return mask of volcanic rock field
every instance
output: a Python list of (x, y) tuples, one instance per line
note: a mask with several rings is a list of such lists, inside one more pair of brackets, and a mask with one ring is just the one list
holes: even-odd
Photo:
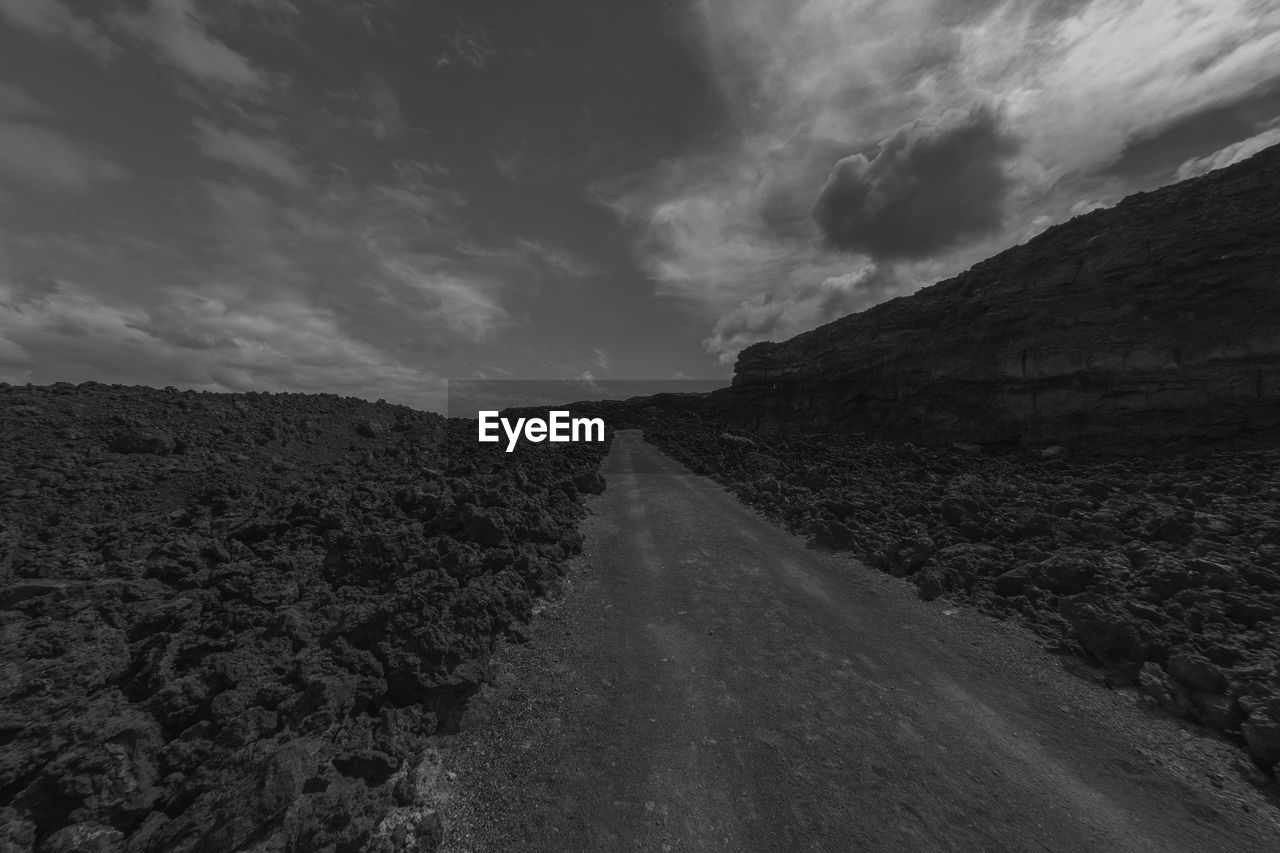
[(421, 807), (428, 739), (455, 726), (465, 698), (478, 684), (495, 641), (517, 636), (534, 600), (558, 584), (568, 558), (580, 549), (581, 492), (604, 488), (596, 474), (604, 444), (554, 445), (505, 454), (474, 442), (473, 424), (395, 406), (321, 395), (221, 395), (89, 384), (34, 388), (0, 387), (0, 620), (0, 850), (376, 850), (428, 845), (440, 833), (432, 812)]

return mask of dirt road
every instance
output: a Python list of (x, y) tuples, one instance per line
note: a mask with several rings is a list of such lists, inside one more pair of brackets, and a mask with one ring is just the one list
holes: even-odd
[(1280, 851), (1280, 811), (1240, 779), (1235, 751), (1143, 709), (1131, 692), (1112, 691), (1068, 673), (1025, 632), (939, 602), (920, 603), (903, 584), (841, 557), (821, 554), (757, 516), (709, 480), (694, 475), (630, 433), (620, 433), (604, 469), (610, 489), (593, 503), (586, 553), (571, 589), (532, 626), (531, 642), (503, 653), (495, 686), (477, 700), (448, 762), (454, 774), (444, 809), (447, 851), (771, 850), (882, 851)]

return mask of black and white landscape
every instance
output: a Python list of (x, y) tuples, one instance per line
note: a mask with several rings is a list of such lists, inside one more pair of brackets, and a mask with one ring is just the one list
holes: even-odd
[(398, 0), (0, 0), (0, 853), (164, 851), (1276, 851), (1280, 843), (1280, 69), (1280, 5), (1239, 0), (905, 0), (430, 1)]

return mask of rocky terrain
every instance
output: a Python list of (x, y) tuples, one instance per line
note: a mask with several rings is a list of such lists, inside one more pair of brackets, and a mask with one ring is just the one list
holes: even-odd
[(1280, 427), (1280, 205), (1280, 150), (1278, 145), (1237, 165), (1161, 189), (1129, 197), (1113, 207), (1077, 217), (941, 283), (843, 318), (782, 343), (758, 343), (741, 352), (727, 399), (742, 426), (866, 430), (919, 441), (1030, 444), (1067, 443), (1123, 452), (1181, 442), (1269, 440)]
[(581, 492), (600, 492), (603, 445), (524, 445), (511, 455), (474, 442), (474, 425), (391, 405), (325, 395), (209, 394), (88, 384), (0, 388), (0, 750), (0, 851), (293, 850), (396, 850), (429, 846), (440, 830), (423, 797), (432, 772), (428, 739), (453, 728), (497, 638), (518, 636), (535, 598), (556, 585), (568, 557), (580, 549)]
[(1168, 711), (1231, 738), (1245, 748), (1260, 772), (1275, 778), (1280, 760), (1280, 285), (1280, 146), (1238, 164), (1074, 219), (948, 280), (779, 343), (759, 343), (741, 352), (731, 388), (704, 396), (676, 395), (602, 406), (612, 425), (644, 428), (648, 439), (698, 472), (714, 477), (751, 506), (820, 546), (850, 551), (875, 568), (910, 579), (925, 599), (945, 597), (1025, 620), (1065, 654), (1088, 658)]
[[(0, 852), (431, 849), (441, 830), (431, 802), (433, 735), (453, 730), (499, 639), (519, 637), (536, 598), (554, 589), (581, 542), (582, 495), (605, 489), (598, 468), (608, 444), (479, 445), (474, 423), (332, 395), (210, 394), (63, 382), (46, 388), (0, 386), (0, 843)], [(602, 414), (611, 428), (642, 427), (648, 440), (790, 530), (914, 583), (923, 599), (947, 598), (1028, 623), (1069, 659), (1086, 659), (1157, 706), (1238, 743), (1262, 783), (1280, 772), (1280, 215), (1280, 147), (1237, 165), (1070, 221), (955, 278), (789, 340), (746, 348), (727, 391), (572, 406), (575, 415)]]
[(1152, 703), (1240, 743), (1261, 773), (1275, 779), (1280, 763), (1280, 450), (1183, 454), (1159, 458), (1071, 459), (1059, 450), (994, 455), (973, 447), (929, 447), (826, 434), (745, 435), (727, 430), (715, 418), (669, 405), (660, 415), (632, 415), (646, 426), (646, 439), (699, 473), (713, 477), (750, 506), (818, 546), (851, 552), (874, 568), (909, 580), (926, 600), (944, 597), (1027, 623), (1070, 659), (1090, 659), (1114, 682), (1136, 685)]

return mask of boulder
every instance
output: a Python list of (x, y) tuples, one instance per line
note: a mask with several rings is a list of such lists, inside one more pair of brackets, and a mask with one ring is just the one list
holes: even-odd
[(356, 432), (360, 435), (369, 438), (378, 438), (384, 435), (388, 432), (388, 427), (382, 420), (373, 418), (363, 418), (356, 423)]
[(938, 511), (945, 521), (954, 526), (959, 526), (967, 521), (973, 520), (980, 512), (982, 507), (980, 502), (971, 498), (951, 495), (945, 497), (940, 501)]
[(136, 429), (119, 434), (111, 441), (109, 448), (112, 452), (128, 454), (167, 454), (173, 452), (176, 445), (174, 439), (165, 431), (157, 429)]
[(597, 471), (589, 471), (576, 475), (573, 481), (576, 488), (582, 493), (596, 495), (603, 494), (607, 486), (604, 476)]
[(1027, 567), (1021, 566), (1010, 570), (996, 577), (994, 583), (994, 587), (996, 594), (1006, 598), (1023, 595), (1032, 584), (1031, 574)]
[(1265, 709), (1255, 709), (1240, 728), (1252, 756), (1263, 768), (1274, 768), (1280, 761), (1280, 720)]
[(120, 850), (125, 836), (120, 830), (95, 822), (89, 821), (70, 825), (53, 833), (44, 840), (40, 847), (41, 853), (115, 853)]
[(1141, 666), (1146, 660), (1154, 639), (1150, 628), (1116, 607), (1107, 597), (1091, 592), (1086, 592), (1063, 599), (1060, 604), (1060, 611), (1072, 634), (1096, 659), (1120, 672), (1136, 678)]
[(1216, 665), (1202, 655), (1190, 649), (1176, 649), (1169, 654), (1166, 669), (1172, 677), (1191, 691), (1212, 694), (1221, 694), (1227, 692), (1228, 680), (1224, 672)]
[(1086, 552), (1072, 550), (1055, 552), (1033, 567), (1033, 574), (1036, 585), (1053, 593), (1067, 595), (1083, 592), (1090, 584), (1097, 572), (1094, 559)]
[(896, 554), (898, 564), (904, 573), (911, 573), (923, 566), (934, 552), (934, 543), (926, 537), (917, 537), (902, 540), (898, 545)]
[(933, 601), (942, 595), (945, 589), (941, 574), (935, 569), (930, 569), (921, 572), (915, 576), (914, 581), (920, 598), (925, 601)]

